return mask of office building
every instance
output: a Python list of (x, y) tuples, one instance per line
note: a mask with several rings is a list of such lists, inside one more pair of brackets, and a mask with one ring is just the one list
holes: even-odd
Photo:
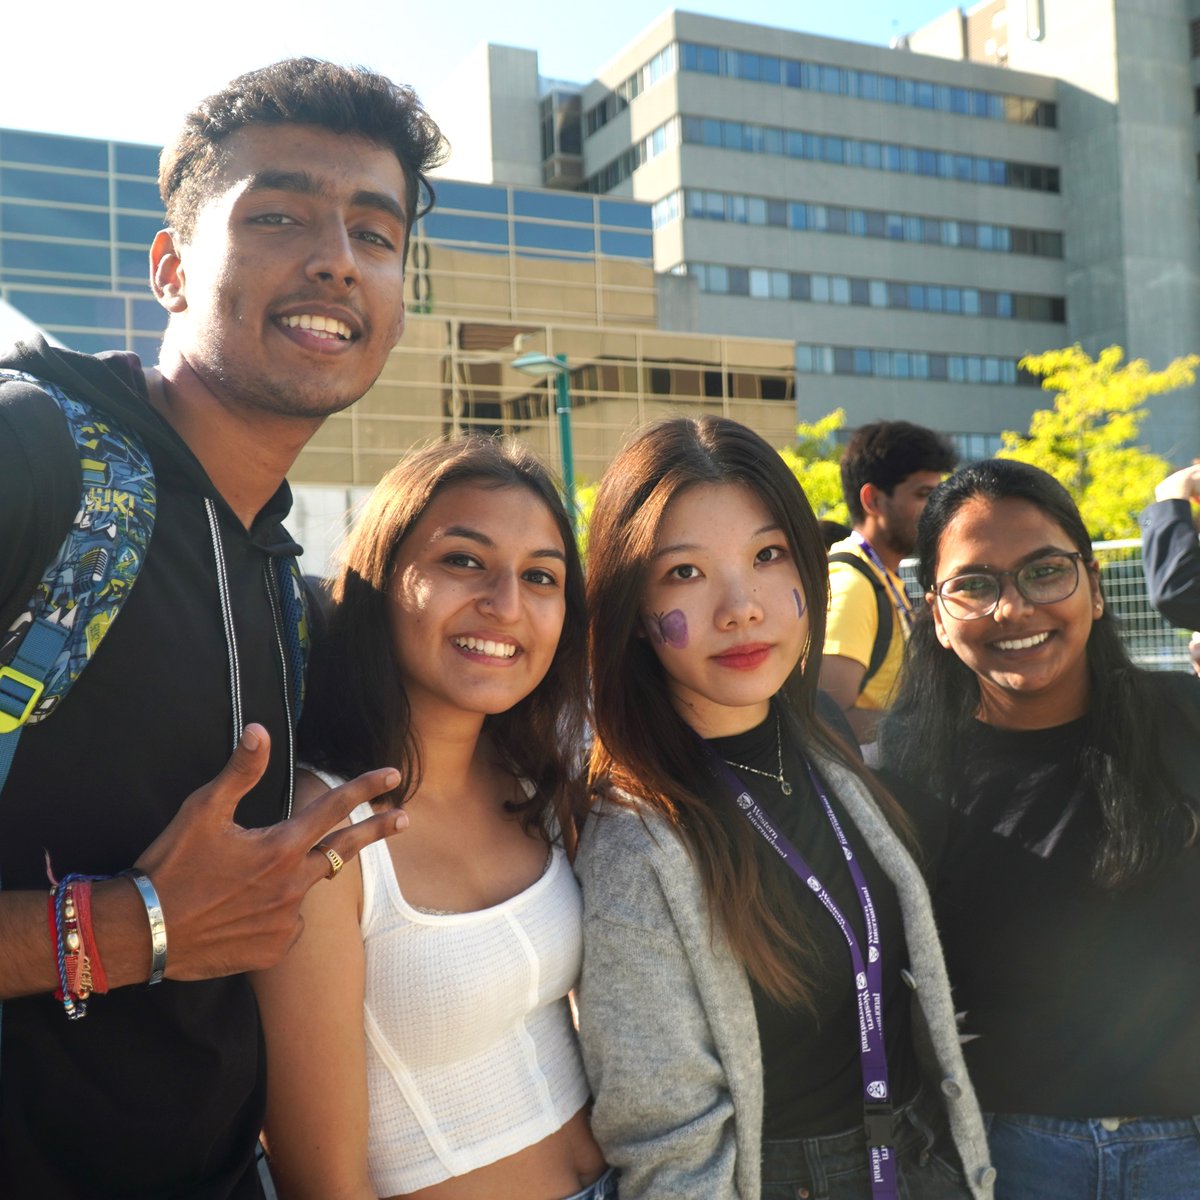
[[(1200, 0), (985, 0), (965, 10), (954, 9), (904, 40), (912, 50), (956, 60), (995, 64), (1056, 79), (1062, 164), (1061, 193), (1067, 231), (1064, 259), (1070, 338), (1092, 351), (1115, 342), (1158, 367), (1182, 353), (1200, 351), (1200, 24)], [(1151, 431), (1157, 448), (1187, 462), (1200, 450), (1200, 388), (1154, 400)]]
[[(1017, 366), (1022, 356), (1078, 341), (1093, 353), (1114, 341), (1156, 366), (1200, 347), (1200, 213), (1196, 195), (1198, 62), (1197, 1), (989, 0), (965, 12), (955, 10), (892, 50), (681, 12), (668, 12), (637, 36), (582, 89), (582, 187), (597, 194), (631, 196), (654, 206), (655, 268), (690, 282), (659, 310), (661, 321), (675, 328), (761, 334), (795, 341), (800, 412), (808, 418), (843, 406), (852, 425), (877, 417), (908, 417), (952, 433), (967, 456), (992, 451), (1002, 429), (1022, 429), (1044, 398)], [(1145, 434), (1156, 450), (1186, 460), (1200, 442), (1200, 388), (1155, 401)], [(469, 170), (503, 181), (509, 161), (477, 144)], [(491, 47), (500, 62), (529, 52)], [(523, 169), (552, 177), (545, 158)], [(454, 112), (449, 92), (438, 111)], [(1014, 51), (1019, 9), (1022, 45)], [(532, 69), (521, 86), (538, 87)]]

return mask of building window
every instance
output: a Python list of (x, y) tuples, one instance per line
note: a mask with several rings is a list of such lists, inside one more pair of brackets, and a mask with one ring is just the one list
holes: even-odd
[[(918, 108), (961, 116), (1028, 124), (1049, 128), (1056, 127), (1056, 105), (1051, 101), (944, 85), (874, 72), (686, 42), (669, 44), (584, 114), (586, 136), (593, 136), (643, 92), (668, 75), (680, 70), (863, 100)], [(1035, 7), (1040, 11), (1042, 0), (1028, 0), (1031, 13)]]
[(964, 221), (945, 220), (911, 214), (888, 213), (797, 201), (787, 202), (757, 197), (688, 188), (680, 201), (680, 192), (671, 193), (654, 206), (655, 228), (686, 214), (686, 218), (781, 226), (800, 231), (837, 233), (927, 244), (1056, 258), (1062, 258), (1062, 234), (1056, 231), (1042, 231)]
[(859, 278), (754, 267), (747, 268), (707, 263), (688, 263), (686, 273), (696, 275), (701, 291), (717, 294), (742, 295), (757, 299), (809, 301), (813, 303), (883, 308), (1009, 320), (1066, 323), (1065, 298), (936, 284)]
[(1058, 167), (965, 155), (950, 155), (914, 147), (860, 142), (856, 140), (744, 123), (683, 115), (664, 124), (592, 175), (584, 185), (591, 192), (606, 192), (631, 176), (638, 167), (681, 143), (869, 168), (875, 156), (867, 152), (870, 145), (881, 151), (879, 168), (896, 173), (929, 175), (995, 186), (1005, 186), (1055, 193), (1061, 190)]
[(1020, 370), (1015, 360), (991, 356), (957, 355), (860, 347), (840, 347), (797, 344), (795, 355), (796, 371), (805, 374), (826, 374), (921, 380), (945, 381), (986, 386), (1034, 386), (1039, 382)]

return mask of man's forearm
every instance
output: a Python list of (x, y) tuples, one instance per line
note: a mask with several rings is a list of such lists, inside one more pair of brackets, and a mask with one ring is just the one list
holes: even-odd
[[(0, 891), (0, 1000), (54, 991), (59, 985), (55, 947), (48, 918), (47, 891)], [(134, 886), (124, 878), (94, 884), (92, 894), (92, 918), (96, 944), (110, 988), (146, 981), (149, 977), (151, 954), (149, 926), (145, 908)]]
[(884, 714), (882, 710), (851, 707), (845, 711), (846, 717), (860, 744), (864, 745), (876, 740), (878, 725)]

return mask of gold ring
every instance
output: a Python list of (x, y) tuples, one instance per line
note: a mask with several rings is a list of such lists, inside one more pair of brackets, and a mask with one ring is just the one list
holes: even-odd
[(318, 842), (314, 848), (322, 853), (328, 859), (330, 866), (330, 871), (326, 878), (333, 879), (345, 865), (344, 860), (336, 850), (324, 842)]

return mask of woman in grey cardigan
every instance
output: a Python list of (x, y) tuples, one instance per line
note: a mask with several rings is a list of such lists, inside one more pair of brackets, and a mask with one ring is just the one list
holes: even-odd
[(597, 801), (584, 832), (576, 866), (584, 891), (584, 962), (578, 1004), (585, 1063), (595, 1099), (592, 1130), (620, 1176), (620, 1198), (744, 1200), (964, 1200), (991, 1197), (993, 1180), (980, 1115), (959, 1052), (953, 1009), (924, 881), (909, 850), (919, 844), (932, 862), (945, 827), (941, 813), (917, 796), (906, 813), (816, 716), (814, 705), (828, 592), (823, 544), (804, 493), (776, 452), (752, 431), (725, 418), (665, 421), (644, 432), (614, 460), (601, 485), (591, 527), (589, 573), (590, 633), (596, 733), (591, 769)]

